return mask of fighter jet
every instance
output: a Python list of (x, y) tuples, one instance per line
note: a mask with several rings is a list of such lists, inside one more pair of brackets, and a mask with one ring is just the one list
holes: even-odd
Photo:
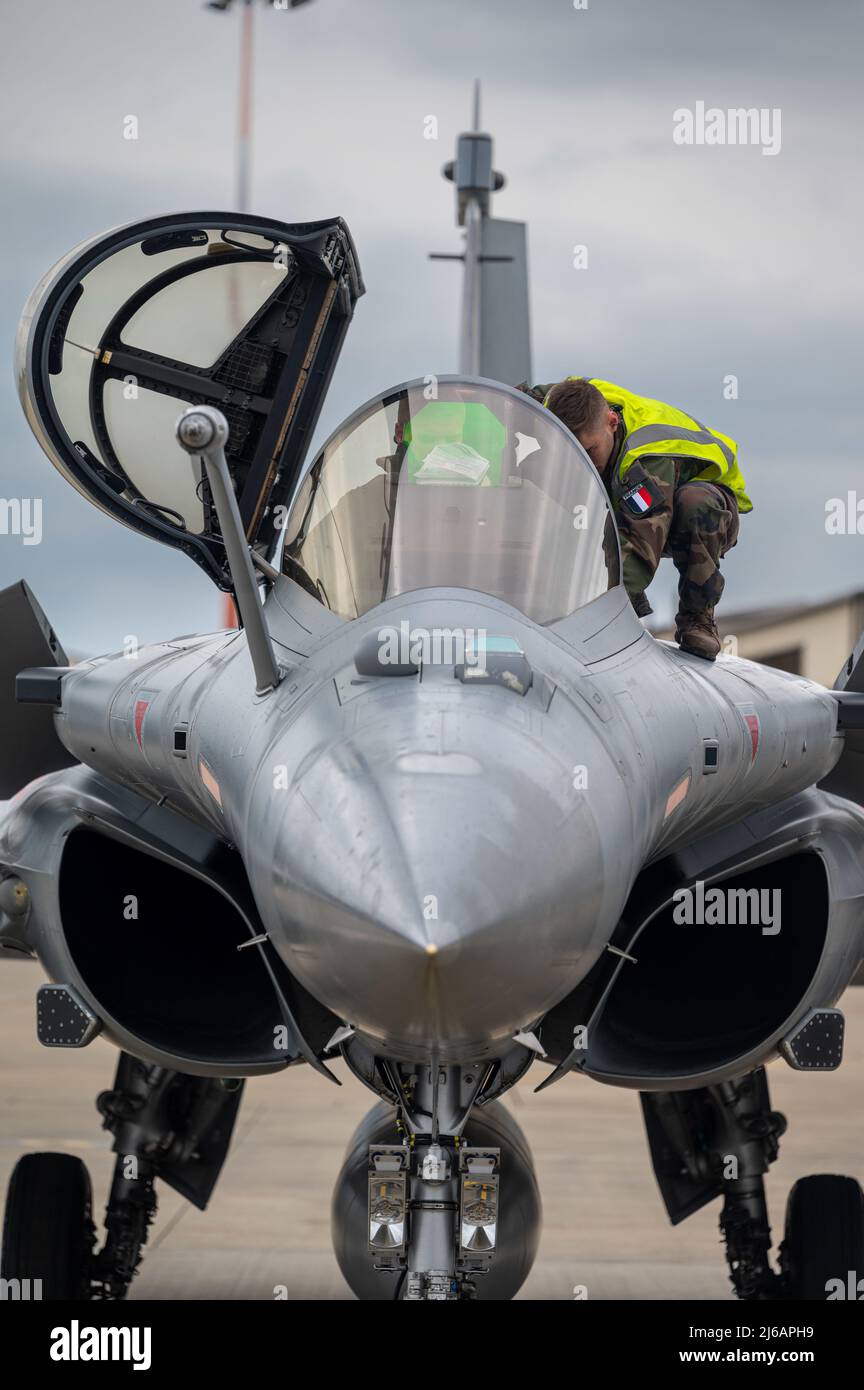
[(858, 1182), (834, 1173), (804, 1177), (792, 1188), (780, 1250), (773, 1250), (763, 1182), (786, 1123), (769, 1101), (768, 1064), (828, 1072), (841, 1064), (844, 1020), (836, 1005), (864, 955), (864, 814), (861, 810), (864, 652), (859, 642), (834, 689), (727, 654), (712, 665), (654, 638), (636, 618), (622, 584), (615, 517), (590, 458), (563, 424), (526, 395), (493, 380), (432, 374), (385, 390), (352, 413), (305, 466), (311, 437), (363, 282), (351, 236), (342, 220), (299, 225), (213, 212), (171, 215), (113, 230), (74, 250), (41, 281), (24, 311), (16, 356), (22, 404), (41, 447), (70, 484), (118, 522), (182, 551), (236, 601), (242, 627), (167, 638), (72, 664), (26, 584), (0, 594), (4, 631), (0, 940), (6, 953), (37, 957), (48, 977), (36, 997), (37, 1036), (46, 1047), (81, 1048), (100, 1037), (120, 1050), (115, 1080), (96, 1102), (117, 1158), (102, 1234), (96, 1235), (88, 1173), (77, 1157), (27, 1153), (9, 1183), (2, 1275), (41, 1278), (46, 1299), (122, 1299), (140, 1262), (161, 1182), (204, 1209), (228, 1152), (245, 1079), (279, 1073), (304, 1064), (333, 1084), (336, 1059), (376, 1100), (351, 1142), (333, 1196), (334, 1253), (358, 1298), (421, 1301), (512, 1299), (531, 1270), (541, 1226), (540, 1196), (527, 1141), (502, 1099), (533, 1065), (579, 1097), (590, 1081), (639, 1092), (652, 1164), (672, 1223), (716, 1200), (734, 1291), (742, 1299), (822, 1299), (864, 1263), (864, 1205)]

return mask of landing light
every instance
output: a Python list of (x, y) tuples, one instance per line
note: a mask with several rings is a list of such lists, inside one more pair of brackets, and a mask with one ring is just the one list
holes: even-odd
[(474, 1259), (492, 1256), (497, 1243), (500, 1149), (494, 1148), (482, 1149), (469, 1147), (460, 1149), (461, 1190), (460, 1195), (460, 1250), (463, 1255)]
[(369, 1155), (368, 1200), (368, 1234), (370, 1250), (379, 1254), (396, 1255), (404, 1251), (406, 1242), (407, 1174), (407, 1149), (403, 1146), (371, 1146)]

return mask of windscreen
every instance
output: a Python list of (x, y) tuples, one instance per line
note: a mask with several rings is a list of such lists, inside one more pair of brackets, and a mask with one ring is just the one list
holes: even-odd
[(453, 380), (392, 391), (364, 408), (330, 439), (306, 476), (287, 519), (282, 568), (336, 614), (349, 619), (363, 615), (388, 598), (427, 587), (460, 587), (502, 599), (538, 623), (548, 624), (587, 604), (619, 581), (618, 539), (605, 491), (583, 450), (549, 413), (526, 396), (495, 386)]

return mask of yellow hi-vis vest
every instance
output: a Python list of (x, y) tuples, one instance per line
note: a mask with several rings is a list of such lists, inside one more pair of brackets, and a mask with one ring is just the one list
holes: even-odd
[(626, 432), (619, 455), (616, 470), (620, 479), (635, 461), (654, 456), (672, 456), (704, 461), (705, 465), (694, 477), (701, 480), (721, 483), (735, 494), (740, 513), (752, 511), (752, 504), (745, 490), (745, 482), (737, 462), (737, 443), (719, 431), (709, 429), (693, 417), (678, 409), (660, 401), (640, 396), (610, 382), (594, 378), (587, 378), (601, 393), (610, 405), (620, 409)]

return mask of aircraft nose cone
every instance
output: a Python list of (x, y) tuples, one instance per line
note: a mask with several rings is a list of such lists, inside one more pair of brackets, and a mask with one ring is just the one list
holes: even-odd
[(386, 720), (374, 721), (305, 759), (286, 791), (269, 793), (268, 813), (256, 818), (267, 830), (251, 849), (250, 875), (274, 944), (295, 976), (339, 1017), (396, 1051), (438, 1051), (442, 1057), (509, 1036), (551, 1007), (587, 972), (608, 936), (609, 916), (619, 910), (609, 893), (604, 845), (595, 818), (596, 798), (574, 793), (571, 765), (526, 729), (486, 718), (478, 703), (459, 717), (428, 718), (419, 730), (415, 716), (390, 699)]

